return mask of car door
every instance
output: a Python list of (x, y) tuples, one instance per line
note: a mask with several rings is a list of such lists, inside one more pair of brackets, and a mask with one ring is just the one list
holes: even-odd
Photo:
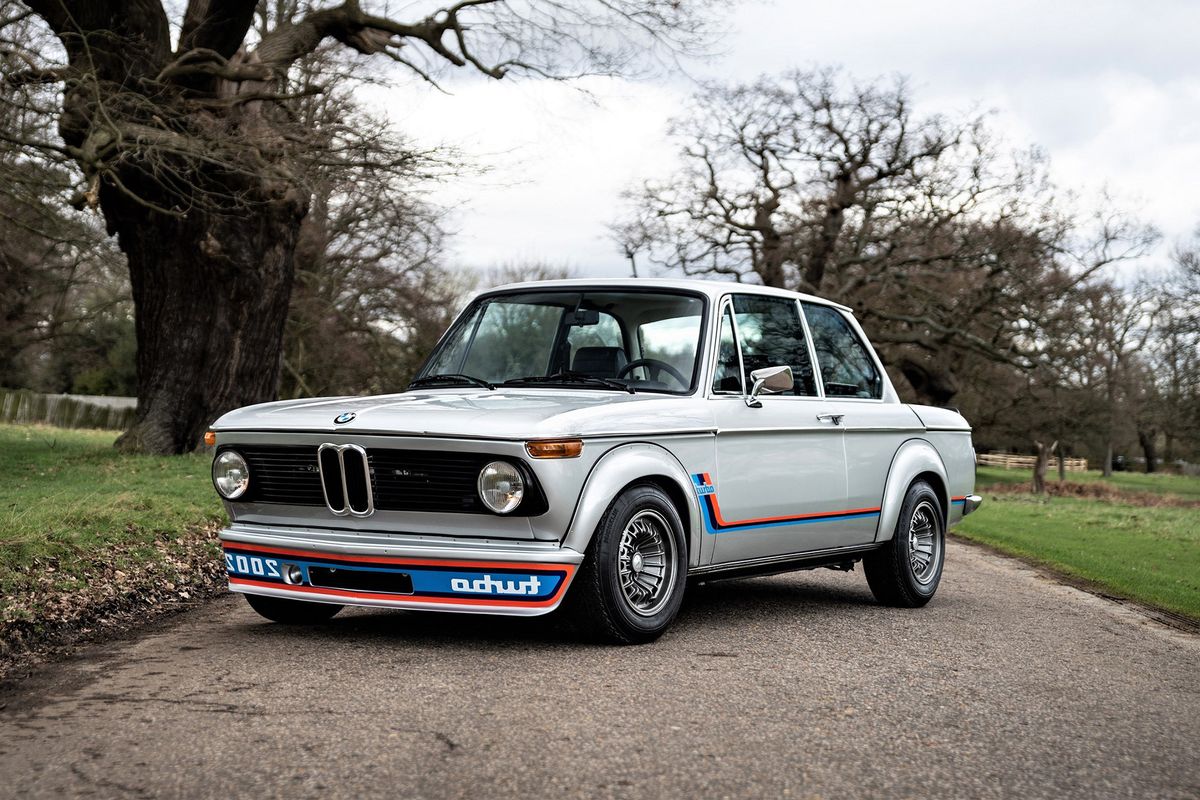
[[(924, 431), (921, 421), (911, 409), (885, 390), (885, 379), (881, 367), (853, 318), (837, 307), (803, 301), (802, 308), (810, 334), (827, 411), (838, 415), (845, 437), (848, 507), (865, 509), (880, 506), (893, 457), (903, 442)], [(847, 536), (868, 537), (876, 534), (877, 517), (863, 517), (847, 520)]]
[[(791, 298), (752, 294), (733, 294), (721, 304), (716, 360), (710, 396), (717, 428), (715, 474), (694, 476), (704, 506), (706, 530), (715, 537), (714, 563), (728, 563), (840, 546), (847, 543), (843, 527), (847, 510), (846, 464), (842, 429), (825, 416), (798, 302)], [(760, 395), (761, 407), (747, 407), (744, 393), (754, 369), (782, 365), (792, 367), (794, 380), (792, 393)]]

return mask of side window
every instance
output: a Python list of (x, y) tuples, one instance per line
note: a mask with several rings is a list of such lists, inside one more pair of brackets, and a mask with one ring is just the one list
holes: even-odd
[(721, 317), (716, 368), (714, 373), (713, 392), (721, 394), (744, 394), (741, 372), (733, 325), (733, 317), (731, 307), (727, 305)]
[(752, 385), (750, 376), (753, 371), (765, 367), (783, 365), (791, 367), (794, 379), (793, 395), (816, 396), (815, 379), (796, 301), (783, 298), (755, 295), (734, 295), (733, 302), (742, 354), (745, 386)]
[(817, 360), (821, 371), (826, 397), (882, 398), (882, 381), (879, 373), (862, 343), (842, 314), (835, 309), (827, 306), (804, 303), (803, 308), (813, 339)]

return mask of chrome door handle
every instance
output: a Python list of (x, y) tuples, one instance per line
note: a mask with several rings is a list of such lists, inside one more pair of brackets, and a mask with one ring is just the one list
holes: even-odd
[(844, 415), (845, 414), (833, 413), (825, 413), (821, 414), (817, 414), (816, 417), (819, 421), (828, 421), (835, 425), (841, 425)]

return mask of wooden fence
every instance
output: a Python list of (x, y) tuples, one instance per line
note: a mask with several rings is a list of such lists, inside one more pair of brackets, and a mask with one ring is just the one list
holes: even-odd
[(0, 422), (11, 423), (39, 423), (68, 428), (87, 428), (117, 430), (125, 430), (131, 426), (136, 412), (136, 402), (131, 398), (96, 398), (91, 402), (87, 397), (67, 395), (47, 395), (25, 390), (0, 389)]
[[(1019, 469), (1032, 470), (1036, 462), (1036, 456), (999, 453), (981, 453), (976, 455), (976, 463), (981, 466), (994, 466), (1006, 469)], [(1070, 472), (1079, 472), (1086, 471), (1088, 467), (1087, 459), (1082, 458), (1065, 458), (1065, 471)], [(1048, 462), (1048, 471), (1058, 471), (1059, 458), (1052, 456)]]

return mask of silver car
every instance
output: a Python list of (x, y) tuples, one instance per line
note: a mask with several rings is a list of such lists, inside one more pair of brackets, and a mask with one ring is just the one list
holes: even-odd
[(659, 636), (678, 613), (688, 582), (823, 567), (849, 569), (860, 560), (873, 594), (889, 606), (918, 607), (932, 599), (943, 571), (945, 530), (977, 507), (970, 426), (953, 410), (904, 404), (849, 309), (813, 296), (729, 283), (673, 280), (571, 281), (513, 284), (478, 295), (444, 336), (407, 390), (395, 395), (287, 401), (240, 408), (216, 420), (213, 478), (232, 522), (221, 534), (230, 587), (266, 618), (287, 624), (326, 621), (346, 605), (514, 615), (543, 615), (561, 607), (599, 636), (617, 642), (646, 642)]

